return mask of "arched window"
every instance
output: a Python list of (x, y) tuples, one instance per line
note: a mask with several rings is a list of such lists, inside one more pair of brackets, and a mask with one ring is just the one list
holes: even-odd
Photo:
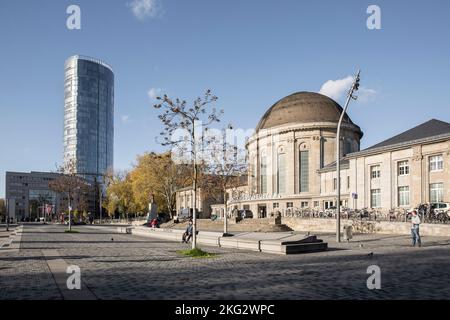
[(252, 184), (252, 192), (250, 193), (258, 193), (258, 175), (257, 171), (258, 165), (257, 156), (255, 156), (252, 161), (252, 178), (251, 176)]
[(260, 166), (260, 193), (262, 194), (266, 194), (267, 192), (267, 159), (265, 151), (263, 151), (262, 153), (261, 151)]
[(344, 156), (353, 151), (352, 148), (352, 140), (348, 138), (345, 138), (344, 141), (344, 152), (343, 154)]
[(306, 146), (307, 145), (302, 145), (300, 146), (299, 155), (299, 192), (309, 192), (309, 151)]
[(278, 151), (277, 158), (277, 191), (280, 195), (286, 192), (286, 155), (283, 147), (280, 147)]

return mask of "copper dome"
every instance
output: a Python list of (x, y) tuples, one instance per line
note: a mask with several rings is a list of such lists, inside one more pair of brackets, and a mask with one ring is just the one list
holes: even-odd
[[(256, 131), (263, 129), (267, 129), (287, 124), (323, 122), (338, 122), (341, 113), (343, 109), (339, 104), (332, 99), (319, 93), (307, 92), (297, 92), (281, 99), (272, 106), (263, 116), (257, 126)], [(353, 123), (347, 114), (344, 117), (343, 121), (352, 124)]]

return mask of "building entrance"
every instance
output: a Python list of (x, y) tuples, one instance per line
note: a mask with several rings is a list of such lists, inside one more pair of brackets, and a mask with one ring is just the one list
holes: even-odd
[(267, 206), (264, 204), (259, 204), (258, 207), (258, 218), (266, 218), (267, 216)]

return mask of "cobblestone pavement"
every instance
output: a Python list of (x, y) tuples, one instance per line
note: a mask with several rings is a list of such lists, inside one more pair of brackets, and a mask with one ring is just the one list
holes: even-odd
[[(0, 299), (64, 299), (49, 268), (48, 259), (53, 259), (43, 254), (54, 249), (68, 265), (80, 266), (83, 286), (99, 299), (450, 299), (450, 239), (425, 237), (423, 248), (411, 248), (408, 236), (384, 235), (356, 235), (353, 242), (336, 245), (333, 235), (319, 235), (329, 243), (330, 250), (326, 252), (284, 256), (247, 251), (212, 247), (204, 247), (207, 251), (217, 253), (214, 258), (198, 259), (181, 256), (175, 252), (188, 246), (178, 243), (124, 234), (116, 234), (107, 228), (76, 227), (78, 234), (64, 234), (64, 226), (46, 225), (24, 226), (20, 252), (0, 252)], [(371, 265), (378, 265), (381, 269), (381, 290), (368, 290), (366, 284), (368, 276), (367, 267)]]

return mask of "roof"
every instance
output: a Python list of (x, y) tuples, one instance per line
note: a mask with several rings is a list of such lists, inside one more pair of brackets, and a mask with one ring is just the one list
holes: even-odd
[(112, 72), (114, 72), (112, 66), (111, 66), (105, 62), (99, 59), (88, 56), (82, 55), (73, 55), (66, 60), (66, 63), (71, 60), (83, 60), (95, 63), (101, 65), (106, 68), (110, 70)]
[[(334, 171), (337, 169), (336, 166), (336, 161), (334, 161), (330, 163), (319, 169), (318, 172), (323, 172)], [(348, 158), (341, 158), (340, 163), (340, 169), (346, 169), (350, 166), (349, 165), (350, 162)]]
[(415, 127), (397, 135), (372, 146), (364, 150), (369, 150), (391, 146), (397, 144), (410, 142), (411, 141), (423, 139), (431, 137), (450, 133), (450, 123), (435, 119), (432, 119)]
[[(272, 128), (281, 125), (293, 123), (329, 122), (338, 122), (343, 109), (339, 104), (332, 99), (322, 94), (310, 92), (297, 92), (281, 99), (269, 108), (263, 116), (257, 126), (256, 130)], [(353, 123), (347, 114), (344, 117), (343, 121), (352, 124)]]

